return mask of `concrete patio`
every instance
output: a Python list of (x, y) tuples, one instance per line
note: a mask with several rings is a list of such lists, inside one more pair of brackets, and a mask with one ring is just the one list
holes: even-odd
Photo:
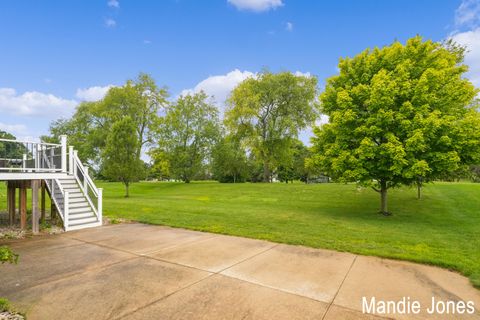
[(0, 265), (0, 297), (7, 297), (21, 310), (25, 311), (29, 319), (296, 319), (383, 319), (376, 316), (362, 313), (362, 297), (390, 300), (399, 300), (404, 297), (420, 301), (425, 308), (430, 305), (433, 296), (438, 300), (473, 301), (477, 310), (475, 314), (428, 315), (424, 310), (418, 315), (389, 314), (384, 317), (402, 319), (421, 318), (444, 319), (479, 319), (480, 292), (472, 287), (466, 278), (443, 269), (410, 263), (302, 247), (172, 228), (139, 224), (121, 224), (8, 243), (21, 257), (18, 265)]

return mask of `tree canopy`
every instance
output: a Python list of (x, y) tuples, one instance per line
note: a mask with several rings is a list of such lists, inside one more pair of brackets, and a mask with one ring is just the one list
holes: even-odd
[(288, 150), (293, 139), (297, 137), (300, 131), (313, 123), (317, 115), (315, 101), (317, 93), (317, 79), (312, 76), (295, 75), (289, 72), (272, 73), (265, 71), (255, 77), (246, 79), (233, 90), (228, 101), (229, 106), (226, 113), (225, 124), (230, 133), (240, 138), (263, 164), (263, 182), (270, 182), (273, 168), (283, 162), (288, 155)]
[[(16, 143), (4, 142), (0, 141), (0, 159), (22, 159), (23, 155), (24, 154), (28, 152), (28, 151), (23, 145)], [(16, 140), (15, 136), (5, 131), (0, 130), (0, 138), (5, 139), (12, 140)]]
[(246, 152), (240, 142), (233, 136), (228, 136), (228, 135), (221, 138), (214, 147), (212, 153), (212, 171), (214, 178), (221, 182), (245, 182), (247, 179), (249, 174), (247, 157)]
[(313, 141), (314, 163), (338, 181), (353, 181), (375, 188), (381, 195), (381, 213), (387, 214), (387, 190), (400, 184), (412, 184), (420, 179), (431, 180), (478, 159), (480, 137), (478, 131), (479, 120), (478, 105), (474, 98), (478, 91), (464, 76), (467, 68), (463, 63), (464, 49), (453, 44), (424, 41), (418, 36), (407, 41), (405, 45), (395, 41), (391, 46), (366, 50), (353, 58), (340, 59), (339, 74), (328, 79), (325, 90), (321, 96), (321, 112), (329, 116), (329, 123), (315, 128)]
[(69, 138), (69, 143), (77, 149), (81, 160), (102, 168), (102, 153), (106, 146), (107, 136), (115, 123), (129, 116), (135, 128), (131, 132), (138, 142), (134, 153), (137, 159), (140, 159), (143, 147), (153, 142), (153, 133), (161, 116), (160, 112), (167, 103), (168, 94), (166, 88), (159, 88), (149, 75), (141, 73), (135, 80), (129, 80), (122, 86), (110, 88), (103, 99), (93, 102), (81, 102), (70, 119), (61, 119), (53, 122), (50, 128), (51, 137), (41, 137), (45, 141), (59, 141), (59, 135), (66, 134)]
[(209, 97), (203, 92), (181, 96), (173, 103), (167, 107), (165, 116), (159, 120), (159, 124), (157, 130), (157, 140), (158, 148), (154, 149), (151, 154), (154, 159), (160, 159), (163, 164), (167, 161), (169, 175), (185, 182), (190, 182), (195, 175), (199, 174), (211, 152), (212, 147), (219, 137), (219, 130), (218, 109), (209, 101)]
[(103, 158), (104, 158), (102, 171), (105, 177), (115, 181), (120, 181), (125, 185), (126, 191), (125, 197), (129, 197), (129, 186), (131, 182), (138, 181), (142, 176), (144, 168), (143, 163), (137, 156), (136, 153), (139, 143), (136, 136), (131, 133), (135, 131), (135, 122), (128, 116), (127, 116), (114, 123), (110, 131), (107, 136), (106, 146), (102, 154)]

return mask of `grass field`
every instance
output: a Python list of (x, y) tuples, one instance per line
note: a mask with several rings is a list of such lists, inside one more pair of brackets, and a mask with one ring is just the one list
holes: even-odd
[[(394, 215), (388, 218), (378, 214), (379, 195), (370, 189), (361, 189), (352, 184), (319, 184), (315, 185), (295, 184), (222, 184), (214, 182), (174, 183), (156, 183), (144, 182), (131, 185), (131, 198), (123, 198), (124, 190), (120, 183), (99, 182), (98, 186), (104, 188), (104, 214), (110, 217), (125, 218), (142, 222), (227, 234), (350, 252), (427, 263), (459, 271), (469, 277), (474, 285), (480, 288), (480, 184), (464, 183), (438, 183), (426, 186), (422, 200), (416, 200), (416, 190), (408, 188), (394, 189), (389, 194), (389, 209)], [(2, 183), (0, 190), (0, 208), (5, 205), (5, 189)]]

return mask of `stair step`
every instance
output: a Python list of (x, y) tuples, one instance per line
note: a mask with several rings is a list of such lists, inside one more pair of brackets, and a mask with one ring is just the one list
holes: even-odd
[[(69, 201), (70, 204), (83, 202), (85, 201), (84, 197), (71, 197), (70, 196)], [(57, 199), (57, 201), (62, 203), (64, 202), (63, 197), (59, 199)]]
[(83, 213), (69, 214), (69, 221), (75, 221), (79, 219), (88, 218), (96, 218), (95, 214), (92, 212), (91, 211)]
[(69, 220), (69, 226), (76, 226), (91, 223), (93, 223), (98, 221), (96, 217), (97, 216), (93, 216), (93, 217), (78, 219), (73, 220)]
[(84, 202), (79, 202), (69, 203), (69, 207), (72, 209), (75, 208), (90, 208), (90, 206), (88, 202), (86, 201), (82, 201)]
[(78, 184), (75, 182), (73, 183), (61, 183), (63, 189), (69, 189), (78, 188)]
[[(81, 203), (86, 202), (88, 206), (90, 204), (84, 200), (86, 199), (82, 198), (73, 198), (75, 199), (70, 199), (69, 203), (70, 207), (79, 207), (79, 205), (77, 204)], [(58, 204), (63, 205), (64, 203), (63, 197), (62, 199), (57, 199), (56, 201)]]
[(79, 213), (92, 212), (91, 208), (88, 205), (87, 207), (73, 208), (70, 207), (69, 209), (69, 213), (72, 214)]
[[(69, 198), (73, 198), (84, 197), (84, 194), (81, 192), (69, 192)], [(63, 194), (60, 192), (56, 192), (55, 195), (55, 197), (58, 197), (63, 198)]]
[(68, 178), (63, 178), (57, 179), (60, 181), (76, 181), (76, 178), (72, 177), (66, 177)]
[(101, 226), (101, 223), (97, 221), (96, 222), (84, 224), (76, 225), (71, 225), (69, 226), (69, 230), (78, 230), (88, 228), (98, 227)]
[(78, 185), (76, 181), (60, 181), (60, 183), (62, 186), (63, 187), (65, 185)]

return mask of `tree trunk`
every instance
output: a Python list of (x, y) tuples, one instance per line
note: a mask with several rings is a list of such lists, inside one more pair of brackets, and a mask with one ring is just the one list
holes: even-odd
[(381, 179), (380, 184), (381, 205), (381, 209), (380, 211), (383, 215), (387, 216), (391, 214), (388, 212), (387, 197), (387, 190), (388, 190), (386, 181)]
[(233, 177), (233, 182), (235, 185), (236, 181), (236, 174), (234, 174)]
[(126, 187), (125, 192), (126, 190), (125, 198), (128, 198), (129, 196), (129, 183), (127, 182), (123, 183), (125, 184), (125, 189)]
[(421, 187), (422, 189), (421, 183), (417, 182), (417, 199), (421, 199)]
[(270, 172), (269, 167), (267, 162), (265, 160), (263, 168), (263, 181), (266, 182), (270, 182)]

